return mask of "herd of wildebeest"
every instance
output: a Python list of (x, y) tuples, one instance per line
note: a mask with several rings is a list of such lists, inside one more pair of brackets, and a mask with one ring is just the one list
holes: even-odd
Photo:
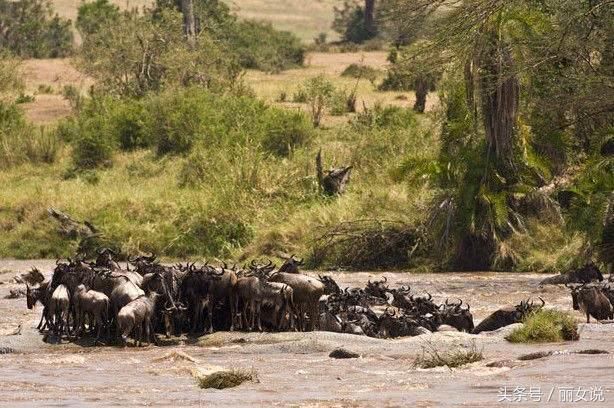
[[(386, 279), (371, 281), (363, 288), (341, 288), (331, 276), (312, 277), (301, 273), (302, 260), (291, 255), (278, 269), (272, 262), (261, 264), (254, 261), (241, 267), (190, 263), (171, 265), (160, 264), (153, 255), (130, 257), (123, 269), (117, 261), (115, 252), (106, 248), (98, 250), (96, 259), (89, 261), (80, 258), (57, 261), (50, 280), (26, 288), (27, 305), (30, 310), (40, 301), (43, 308), (38, 330), (59, 339), (75, 340), (87, 335), (95, 338), (95, 343), (126, 345), (130, 336), (136, 346), (144, 342), (158, 343), (157, 333), (167, 336), (196, 335), (222, 330), (265, 331), (302, 331), (321, 330), (384, 338), (393, 338), (446, 330), (457, 330), (475, 334), (494, 330), (521, 321), (530, 313), (542, 308), (545, 303), (541, 298), (522, 300), (517, 305), (501, 307), (475, 326), (469, 304), (458, 299), (437, 304), (429, 293), (415, 294), (409, 286), (391, 288)], [(581, 268), (544, 280), (541, 284), (564, 284), (571, 289), (573, 308), (597, 319), (613, 319), (614, 285), (611, 279), (605, 280), (595, 264), (588, 264)]]

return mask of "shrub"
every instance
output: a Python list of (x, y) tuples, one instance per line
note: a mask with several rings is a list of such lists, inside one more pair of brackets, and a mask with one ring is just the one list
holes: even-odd
[(191, 97), (185, 94), (169, 95), (165, 94), (159, 98), (155, 98), (151, 103), (149, 107), (151, 111), (151, 120), (148, 126), (148, 132), (155, 142), (158, 155), (170, 154), (187, 153), (192, 147), (197, 140), (203, 138), (205, 113), (206, 108), (198, 97)]
[(98, 86), (107, 92), (121, 96), (142, 97), (149, 92), (156, 92), (168, 87), (197, 85), (211, 90), (220, 91), (230, 88), (234, 85), (241, 71), (235, 55), (222, 48), (223, 44), (204, 32), (200, 33), (194, 46), (190, 46), (183, 36), (183, 22), (181, 13), (166, 9), (158, 14), (133, 12), (121, 14), (118, 22), (109, 22), (101, 26), (98, 31), (89, 35), (80, 50), (78, 63), (84, 71), (98, 80)]
[(344, 69), (341, 74), (342, 77), (348, 77), (360, 79), (364, 78), (368, 80), (373, 84), (377, 78), (378, 73), (379, 75), (379, 70), (369, 66), (361, 64), (352, 63)]
[(116, 145), (109, 133), (109, 128), (106, 119), (103, 115), (98, 115), (87, 119), (80, 124), (77, 139), (73, 141), (73, 147), (72, 158), (74, 167), (79, 170), (93, 169), (99, 167), (107, 167), (111, 165), (113, 152)]
[(334, 92), (330, 102), (330, 111), (331, 115), (336, 116), (340, 116), (346, 113), (356, 112), (356, 90), (348, 91), (345, 89), (341, 89)]
[(334, 19), (332, 27), (335, 31), (341, 35), (344, 41), (354, 43), (361, 43), (374, 37), (376, 33), (366, 27), (365, 22), (365, 15), (363, 7), (359, 5), (356, 1), (350, 0), (345, 0), (342, 7), (334, 7)]
[(116, 5), (109, 3), (108, 0), (96, 0), (91, 2), (81, 4), (78, 9), (78, 13), (75, 25), (84, 40), (88, 36), (98, 32), (102, 27), (111, 23), (116, 23), (120, 15), (119, 9)]
[(305, 89), (301, 87), (293, 94), (293, 98), (292, 99), (294, 103), (306, 103), (308, 99), (307, 93), (306, 93)]
[(118, 140), (120, 147), (124, 150), (130, 150), (148, 147), (152, 144), (150, 133), (146, 130), (146, 124), (148, 120), (148, 112), (139, 101), (127, 100), (120, 102), (111, 116), (110, 120), (113, 125), (113, 133)]
[(443, 366), (451, 368), (459, 367), (464, 365), (483, 360), (483, 355), (482, 351), (477, 349), (475, 342), (473, 342), (469, 348), (458, 348), (446, 351), (440, 351), (430, 344), (422, 348), (422, 353), (414, 362), (414, 367), (417, 367), (425, 369)]
[(319, 127), (326, 108), (330, 105), (335, 89), (333, 84), (323, 75), (319, 75), (317, 76), (306, 80), (304, 84), (307, 102), (309, 104), (312, 122), (315, 127)]
[(203, 376), (197, 378), (199, 387), (206, 389), (211, 388), (218, 389), (222, 389), (235, 387), (247, 381), (257, 381), (257, 376), (254, 370), (232, 370), (228, 371), (219, 371)]
[(413, 127), (416, 123), (415, 113), (409, 109), (396, 106), (389, 106), (383, 107), (377, 103), (373, 108), (367, 109), (359, 113), (353, 121), (353, 125), (357, 127), (364, 127), (370, 129), (407, 129)]
[(268, 109), (266, 117), (266, 125), (267, 129), (261, 144), (265, 150), (278, 156), (286, 157), (296, 148), (307, 144), (311, 137), (313, 132), (312, 128), (304, 114), (299, 111), (289, 111), (277, 109)]
[(59, 148), (59, 144), (57, 139), (55, 133), (46, 132), (42, 127), (38, 133), (30, 124), (29, 125), (26, 121), (21, 110), (14, 104), (0, 103), (0, 168), (5, 168), (20, 164), (27, 162), (40, 163), (51, 163), (55, 161)]
[(229, 49), (235, 50), (238, 54), (241, 67), (273, 72), (277, 72), (290, 68), (302, 66), (304, 61), (305, 48), (298, 37), (289, 32), (275, 30), (270, 23), (266, 23), (254, 21), (239, 21), (230, 40)]
[(53, 13), (51, 2), (46, 0), (20, 0), (16, 1), (0, 0), (0, 20), (3, 26), (2, 46), (17, 55), (24, 58), (51, 58), (64, 57), (72, 53), (73, 39), (70, 20), (63, 19)]
[(575, 340), (579, 340), (578, 328), (574, 318), (568, 313), (555, 310), (546, 310), (542, 309), (525, 317), (523, 326), (515, 330), (505, 338), (512, 343), (534, 343), (555, 342)]
[(198, 187), (205, 181), (207, 174), (208, 159), (203, 148), (197, 148), (186, 158), (181, 167), (178, 177), (178, 183), (180, 187)]

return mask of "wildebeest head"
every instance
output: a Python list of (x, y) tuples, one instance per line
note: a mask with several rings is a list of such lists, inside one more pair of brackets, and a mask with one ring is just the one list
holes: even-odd
[(31, 289), (29, 285), (27, 283), (26, 285), (26, 292), (27, 308), (29, 309), (33, 309), (38, 299), (37, 292), (36, 294), (36, 289)]
[(324, 292), (325, 294), (329, 294), (340, 293), (341, 291), (340, 287), (338, 285), (334, 279), (330, 276), (324, 276), (318, 275), (318, 277), (320, 281), (324, 286)]
[(295, 257), (294, 253), (293, 255), (286, 259), (279, 269), (279, 272), (282, 272), (298, 274), (299, 272), (299, 267), (304, 265), (303, 259), (295, 258)]
[(566, 284), (565, 286), (571, 290), (572, 304), (573, 310), (579, 310), (578, 293), (581, 287), (582, 286), (572, 285)]
[(369, 280), (365, 288), (365, 291), (368, 295), (381, 298), (386, 298), (386, 294), (389, 290), (388, 286), (386, 285), (387, 279), (384, 275), (383, 280), (377, 280), (372, 282)]
[(455, 328), (460, 331), (471, 332), (474, 328), (473, 316), (470, 311), (470, 306), (467, 304), (465, 308), (462, 307), (463, 302), (460, 298), (458, 303), (449, 303), (447, 298), (443, 308), (442, 319), (444, 324), (447, 324)]
[(106, 248), (100, 248), (96, 251), (97, 255), (94, 265), (97, 267), (102, 267), (107, 268), (112, 270), (115, 269), (119, 269), (119, 268), (114, 261), (114, 256), (118, 255), (114, 250), (104, 247)]

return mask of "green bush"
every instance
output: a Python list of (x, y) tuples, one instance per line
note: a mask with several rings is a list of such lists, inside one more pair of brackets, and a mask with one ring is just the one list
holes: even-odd
[(542, 309), (527, 316), (523, 322), (523, 326), (515, 330), (505, 338), (512, 343), (534, 343), (555, 342), (575, 340), (579, 340), (578, 328), (575, 319), (568, 313), (555, 310), (546, 310)]
[(183, 95), (169, 96), (165, 95), (159, 98), (155, 98), (150, 105), (151, 113), (151, 121), (148, 127), (148, 132), (152, 137), (156, 144), (157, 152), (159, 155), (170, 154), (179, 154), (186, 153), (190, 150), (197, 140), (203, 138), (205, 119), (204, 114), (206, 108), (198, 98), (190, 98)]
[(113, 124), (113, 133), (118, 140), (120, 147), (124, 150), (131, 150), (139, 148), (145, 148), (151, 146), (152, 140), (150, 133), (146, 130), (146, 125), (148, 118), (148, 112), (139, 101), (126, 100), (120, 103), (110, 119)]
[(414, 112), (409, 109), (396, 106), (389, 106), (383, 107), (377, 103), (373, 108), (367, 109), (359, 113), (353, 121), (353, 125), (357, 127), (362, 127), (370, 129), (407, 129), (416, 125), (416, 117)]
[(109, 125), (103, 115), (97, 115), (86, 120), (80, 124), (77, 139), (73, 141), (73, 147), (72, 158), (74, 167), (79, 170), (84, 170), (110, 166), (112, 162), (112, 158), (116, 143), (112, 138), (109, 131)]
[(57, 156), (60, 146), (57, 138), (54, 132), (47, 132), (43, 127), (38, 131), (25, 120), (23, 113), (16, 104), (12, 104), (0, 103), (0, 168), (6, 168), (27, 162), (38, 163), (53, 163)]
[(276, 72), (290, 68), (302, 66), (304, 61), (305, 48), (298, 37), (289, 32), (275, 30), (270, 23), (265, 23), (253, 21), (239, 21), (230, 40), (229, 48), (236, 51), (239, 56), (239, 63), (245, 68), (257, 69), (265, 71)]
[(313, 129), (305, 115), (299, 111), (288, 111), (276, 109), (269, 109), (265, 119), (267, 128), (262, 141), (262, 145), (265, 150), (278, 156), (286, 157), (296, 148), (307, 144), (312, 137)]
[(63, 19), (53, 12), (51, 2), (47, 0), (20, 0), (16, 1), (0, 0), (0, 20), (3, 26), (2, 47), (23, 58), (51, 58), (64, 57), (72, 53), (73, 39), (70, 20)]
[(107, 0), (96, 0), (91, 2), (85, 2), (80, 5), (75, 25), (84, 40), (90, 35), (98, 32), (103, 26), (117, 22), (120, 16), (119, 7), (111, 3)]
[(365, 24), (365, 17), (364, 8), (355, 1), (349, 0), (345, 0), (341, 7), (334, 7), (334, 19), (332, 27), (335, 31), (341, 35), (343, 40), (347, 42), (359, 44), (375, 37), (376, 33), (368, 29)]
[(364, 78), (368, 80), (372, 83), (374, 83), (379, 73), (379, 70), (369, 66), (361, 64), (352, 63), (344, 69), (341, 74), (342, 77), (348, 77), (360, 79)]

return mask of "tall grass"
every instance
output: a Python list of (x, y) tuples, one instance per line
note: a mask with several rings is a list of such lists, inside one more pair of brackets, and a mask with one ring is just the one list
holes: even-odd
[(53, 163), (57, 156), (60, 148), (60, 144), (54, 132), (51, 132), (42, 127), (38, 129), (26, 122), (22, 113), (16, 105), (8, 105), (0, 102), (0, 169), (5, 169), (17, 165), (29, 162), (34, 163)]

